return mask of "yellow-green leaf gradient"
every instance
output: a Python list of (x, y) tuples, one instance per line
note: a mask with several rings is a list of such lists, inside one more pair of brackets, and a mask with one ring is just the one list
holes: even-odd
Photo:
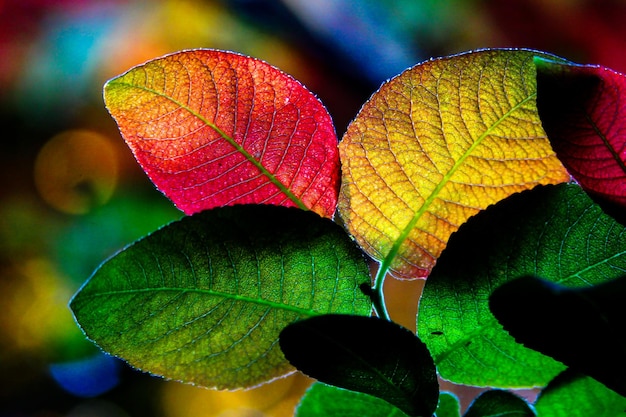
[(536, 71), (532, 57), (540, 53), (527, 50), (483, 50), (425, 62), (411, 68), (383, 85), (370, 99), (350, 125), (339, 146), (343, 175), (338, 210), (350, 232), (369, 255), (382, 262), (379, 277), (388, 272), (400, 279), (426, 278), (452, 233), (473, 214), (512, 194), (538, 185), (568, 181), (570, 177), (554, 153), (543, 129), (536, 108)]

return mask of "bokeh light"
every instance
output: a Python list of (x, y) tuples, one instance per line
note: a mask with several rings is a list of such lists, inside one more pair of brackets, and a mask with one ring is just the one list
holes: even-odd
[(119, 381), (119, 368), (121, 365), (117, 360), (100, 352), (90, 357), (78, 360), (53, 363), (49, 366), (50, 373), (56, 382), (69, 393), (79, 397), (95, 397), (108, 391), (118, 385)]
[(25, 351), (37, 352), (43, 350), (48, 346), (55, 345), (75, 331), (75, 325), (70, 313), (67, 308), (67, 301), (72, 294), (71, 289), (50, 261), (42, 258), (35, 258), (24, 262), (11, 272), (13, 278), (0, 280), (0, 292), (10, 303), (3, 304), (3, 312), (0, 316), (0, 327), (2, 331), (3, 341), (7, 349), (6, 353)]
[(292, 416), (299, 399), (313, 380), (297, 373), (251, 389), (232, 391), (217, 391), (197, 389), (189, 385), (179, 384), (170, 384), (164, 391), (162, 400), (165, 413), (165, 417), (193, 417), (201, 415), (208, 417), (269, 417)]
[(34, 172), (34, 180), (40, 195), (51, 206), (63, 212), (71, 214), (83, 214), (89, 212), (92, 208), (105, 204), (113, 194), (118, 180), (118, 161), (116, 150), (111, 144), (108, 138), (94, 131), (82, 130), (73, 130), (63, 132), (55, 136), (42, 147), (35, 161)]

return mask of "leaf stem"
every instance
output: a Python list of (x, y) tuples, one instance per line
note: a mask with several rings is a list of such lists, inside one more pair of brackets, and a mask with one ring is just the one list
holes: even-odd
[(384, 283), (388, 267), (384, 269), (381, 267), (378, 271), (375, 280), (370, 297), (371, 297), (374, 309), (378, 317), (386, 320), (391, 321), (389, 314), (386, 307), (384, 293)]

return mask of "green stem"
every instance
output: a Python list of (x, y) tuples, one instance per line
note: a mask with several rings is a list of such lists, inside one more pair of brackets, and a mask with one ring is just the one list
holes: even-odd
[(372, 291), (371, 297), (374, 309), (378, 317), (386, 320), (391, 321), (389, 314), (386, 307), (384, 293), (384, 283), (386, 275), (387, 269), (383, 269), (381, 264), (381, 267), (377, 273)]

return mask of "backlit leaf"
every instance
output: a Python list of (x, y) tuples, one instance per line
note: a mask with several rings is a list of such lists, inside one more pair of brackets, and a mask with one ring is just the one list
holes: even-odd
[[(489, 310), (489, 298), (494, 289), (507, 282), (525, 275), (540, 276), (549, 281), (570, 287), (582, 287), (601, 283), (621, 276), (626, 268), (626, 229), (601, 210), (578, 185), (561, 184), (556, 186), (544, 186), (512, 196), (473, 217), (454, 234), (426, 283), (419, 306), (417, 328), (419, 337), (427, 344), (442, 377), (460, 383), (472, 385), (502, 387), (519, 387), (544, 386), (564, 368), (563, 364), (518, 343), (505, 331)], [(526, 303), (533, 304), (532, 298), (525, 298)], [(588, 330), (580, 328), (583, 335)]]
[(234, 53), (212, 50), (193, 50), (176, 53), (147, 62), (106, 83), (104, 93), (107, 108), (116, 121), (123, 136), (139, 163), (157, 187), (188, 215), (217, 206), (250, 203), (264, 203), (308, 208), (325, 217), (331, 217), (335, 210), (339, 184), (339, 162), (336, 136), (331, 118), (319, 100), (296, 80), (264, 62)]
[(298, 319), (328, 313), (370, 315), (372, 302), (359, 289), (360, 285), (370, 285), (369, 269), (360, 251), (338, 225), (309, 211), (266, 205), (243, 205), (209, 210), (173, 223), (138, 241), (103, 264), (71, 301), (71, 307), (85, 334), (106, 351), (124, 359), (137, 368), (170, 378), (209, 387), (226, 388), (250, 387), (293, 371), (277, 345), (279, 333), (288, 324)]
[(449, 392), (441, 392), (439, 396), (438, 406), (435, 413), (436, 417), (460, 417), (460, 408), (459, 399), (453, 394)]
[(373, 396), (366, 394), (316, 382), (306, 392), (296, 410), (295, 417), (328, 417), (332, 416), (351, 417), (407, 417), (407, 414), (385, 401)]
[(287, 359), (303, 373), (324, 383), (376, 396), (383, 399), (399, 408), (410, 416), (431, 416), (437, 407), (439, 390), (435, 367), (431, 356), (426, 347), (413, 333), (397, 324), (380, 318), (333, 314), (314, 317), (296, 322), (286, 327), (280, 334), (280, 345)]
[(624, 312), (624, 303), (626, 299), (626, 276), (590, 287), (570, 288), (534, 277), (522, 277), (501, 285), (493, 292), (489, 302), (490, 310), (503, 326), (519, 343), (557, 359), (568, 366), (594, 378), (622, 395), (626, 397), (626, 316)]
[(349, 127), (339, 146), (343, 175), (338, 209), (350, 232), (369, 255), (382, 262), (381, 274), (389, 269), (397, 278), (425, 278), (454, 231), (472, 215), (511, 194), (542, 184), (565, 182), (570, 177), (554, 154), (542, 128), (535, 105), (536, 89), (534, 52), (521, 50), (485, 50), (425, 62), (410, 69), (383, 85), (364, 106)]
[(538, 93), (537, 104), (544, 128), (548, 134), (557, 155), (575, 179), (588, 191), (602, 198), (625, 207), (626, 203), (626, 76), (601, 66), (568, 65), (537, 57), (538, 77)]
[(626, 398), (617, 394), (592, 378), (566, 370), (552, 381), (540, 394), (534, 406), (538, 416), (543, 417), (626, 417)]

